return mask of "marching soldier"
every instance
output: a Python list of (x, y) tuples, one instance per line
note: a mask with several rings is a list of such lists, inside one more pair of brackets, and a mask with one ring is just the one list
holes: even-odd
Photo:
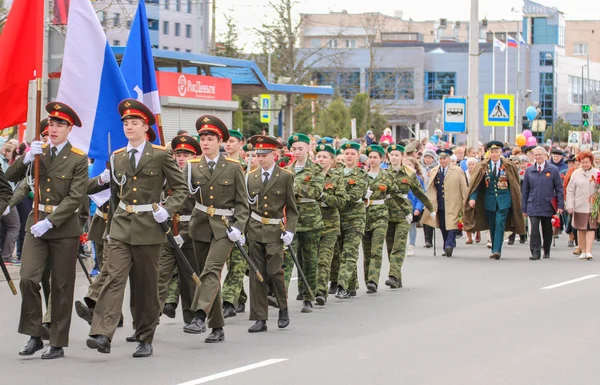
[[(139, 344), (133, 357), (147, 357), (153, 354), (152, 343), (161, 308), (158, 293), (158, 267), (161, 245), (167, 240), (160, 224), (168, 220), (170, 214), (174, 214), (186, 198), (186, 188), (185, 181), (174, 160), (163, 147), (150, 144), (156, 139), (152, 127), (155, 123), (155, 117), (145, 105), (133, 99), (126, 99), (119, 104), (118, 109), (122, 117), (125, 135), (129, 141), (127, 147), (115, 151), (111, 157), (111, 196), (118, 203), (107, 222), (107, 280), (99, 295), (95, 308), (87, 346), (102, 353), (110, 353), (112, 339), (120, 317), (127, 279), (131, 276), (133, 312), (133, 320), (135, 327), (135, 338)], [(152, 205), (160, 201), (165, 179), (173, 192), (166, 204), (155, 211)]]
[[(227, 264), (228, 272), (223, 283), (222, 296), (223, 294), (223, 308), (224, 318), (234, 317), (239, 312), (245, 312), (245, 302), (247, 298), (243, 286), (243, 282), (245, 274), (248, 268), (247, 264), (238, 248), (234, 247), (228, 259)], [(240, 154), (243, 143), (243, 135), (239, 130), (229, 130), (230, 137), (225, 144), (225, 149), (229, 158), (239, 161), (243, 171), (246, 172), (247, 166), (245, 161)]]
[(324, 226), (321, 235), (319, 243), (319, 249), (317, 273), (317, 285), (315, 293), (317, 305), (324, 306), (327, 300), (328, 294), (328, 284), (336, 243), (340, 234), (340, 216), (339, 209), (344, 206), (346, 199), (344, 186), (340, 172), (335, 167), (335, 149), (329, 145), (320, 143), (316, 148), (317, 153), (315, 162), (323, 167), (324, 177), (324, 187), (323, 192), (319, 199)]
[[(159, 275), (158, 286), (161, 309), (165, 309), (165, 303), (170, 304), (177, 303), (172, 299), (166, 301), (170, 280), (179, 280), (179, 292), (181, 299), (184, 323), (186, 325), (192, 321), (194, 314), (191, 308), (196, 286), (184, 267), (177, 264), (178, 275), (174, 277), (175, 266), (177, 261), (174, 250), (170, 242), (165, 242), (161, 247), (159, 263)], [(193, 248), (193, 242), (188, 238), (190, 220), (194, 205), (193, 197), (190, 194), (173, 218), (173, 230), (177, 230), (178, 234), (174, 237), (187, 260), (195, 271), (200, 272)], [(178, 135), (170, 142), (178, 168), (183, 172), (187, 162), (195, 158), (202, 153), (200, 145), (194, 138), (188, 135)], [(167, 196), (166, 203), (171, 198)], [(176, 308), (172, 308), (173, 314)], [(165, 315), (171, 316), (166, 312)]]
[[(211, 343), (221, 342), (225, 339), (220, 279), (222, 270), (235, 242), (242, 241), (249, 213), (247, 198), (243, 173), (238, 160), (230, 159), (219, 154), (220, 145), (229, 139), (229, 130), (221, 120), (211, 115), (203, 115), (196, 121), (203, 157), (189, 161), (184, 174), (187, 179), (188, 187), (195, 197), (195, 206), (189, 228), (189, 237), (193, 240), (194, 250), (199, 266), (201, 286), (196, 289), (192, 308), (195, 312), (193, 320), (183, 328), (185, 333), (200, 334), (206, 330), (206, 318), (209, 318), (208, 326), (213, 329), (204, 342)], [(222, 220), (223, 216), (227, 217), (231, 225), (231, 231), (227, 230)]]
[[(275, 294), (279, 307), (278, 328), (286, 328), (289, 324), (289, 317), (286, 288), (284, 279), (283, 262), (283, 246), (289, 246), (292, 242), (298, 218), (295, 196), (293, 174), (275, 164), (275, 153), (281, 146), (277, 139), (263, 135), (257, 135), (250, 138), (249, 143), (256, 151), (259, 167), (250, 173), (247, 183), (251, 213), (248, 229), (249, 255), (264, 278), (264, 282), (259, 282), (255, 274), (251, 274), (250, 281), (251, 300), (250, 313), (250, 320), (256, 320), (255, 324), (248, 329), (249, 333), (267, 332), (268, 306), (267, 293), (269, 289)], [(285, 220), (285, 233), (281, 232), (280, 223)]]
[[(299, 133), (291, 136), (288, 141), (288, 147), (292, 152), (296, 160), (285, 168), (294, 174), (294, 188), (299, 216), (294, 239), (292, 246), (313, 293), (316, 291), (319, 244), (323, 223), (320, 204), (317, 200), (322, 195), (324, 186), (324, 178), (322, 167), (309, 159), (310, 145), (310, 139), (307, 135)], [(303, 299), (302, 312), (307, 313), (312, 312), (314, 299), (303, 285), (302, 280), (298, 280), (298, 299)], [(284, 258), (284, 267), (286, 287), (289, 287), (294, 264), (288, 253)]]
[[(86, 196), (86, 189), (88, 177), (88, 163), (86, 154), (72, 146), (67, 138), (73, 126), (81, 127), (81, 122), (77, 114), (68, 106), (59, 102), (51, 102), (46, 107), (49, 117), (48, 131), (51, 144), (42, 145), (40, 141), (34, 141), (28, 153), (17, 160), (7, 171), (7, 179), (14, 182), (22, 180), (25, 176), (36, 155), (40, 156), (39, 182), (40, 202), (38, 207), (34, 207), (28, 218), (27, 229), (22, 256), (20, 289), (22, 294), (21, 316), (18, 330), (20, 334), (30, 335), (30, 339), (18, 355), (29, 356), (42, 349), (42, 312), (40, 292), (40, 284), (44, 270), (49, 261), (51, 272), (51, 309), (50, 348), (42, 355), (42, 359), (56, 359), (64, 356), (63, 348), (68, 346), (76, 268), (76, 262), (82, 229), (77, 212)], [(33, 223), (34, 210), (38, 210), (39, 219), (38, 223)]]

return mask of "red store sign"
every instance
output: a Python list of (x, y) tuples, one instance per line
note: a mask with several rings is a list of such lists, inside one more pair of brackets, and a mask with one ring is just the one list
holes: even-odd
[(187, 74), (172, 72), (166, 72), (156, 71), (159, 96), (170, 96), (194, 99), (217, 100), (232, 100), (232, 86), (231, 79)]

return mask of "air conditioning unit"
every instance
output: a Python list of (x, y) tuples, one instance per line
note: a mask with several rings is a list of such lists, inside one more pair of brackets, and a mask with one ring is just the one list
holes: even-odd
[(441, 18), (440, 21), (440, 27), (441, 29), (445, 29), (447, 26), (447, 19), (443, 18)]

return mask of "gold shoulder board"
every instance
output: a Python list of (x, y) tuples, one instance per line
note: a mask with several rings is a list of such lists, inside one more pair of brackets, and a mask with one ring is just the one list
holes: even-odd
[(240, 164), (240, 161), (238, 160), (234, 160), (236, 159), (226, 157), (225, 159), (228, 161)]
[(166, 147), (158, 145), (152, 145), (152, 148), (154, 149), (163, 150), (161, 151), (166, 151)]
[(122, 147), (124, 148), (121, 148), (117, 150), (114, 151), (114, 154), (117, 154), (123, 152), (126, 148), (127, 147)]
[(71, 148), (71, 152), (72, 152), (81, 156), (85, 156), (85, 153), (81, 150), (75, 147), (73, 147)]
[(201, 158), (194, 158), (196, 159), (192, 159), (188, 160), (188, 162), (193, 163), (197, 163), (201, 161)]

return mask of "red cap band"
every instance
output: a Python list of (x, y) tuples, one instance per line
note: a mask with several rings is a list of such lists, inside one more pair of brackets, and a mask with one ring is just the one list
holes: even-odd
[(74, 123), (71, 117), (67, 114), (63, 112), (59, 111), (53, 111), (50, 115), (49, 117), (52, 118), (57, 118), (63, 120), (67, 122), (71, 125), (75, 124)]
[(223, 135), (220, 129), (219, 129), (215, 126), (214, 125), (204, 124), (198, 132), (199, 134), (203, 132), (204, 131), (212, 133), (218, 135), (220, 139), (223, 139)]
[(149, 123), (149, 119), (147, 115), (141, 111), (140, 110), (132, 109), (126, 109), (123, 114), (122, 119), (126, 118), (127, 117), (137, 117), (143, 119), (147, 125)]

